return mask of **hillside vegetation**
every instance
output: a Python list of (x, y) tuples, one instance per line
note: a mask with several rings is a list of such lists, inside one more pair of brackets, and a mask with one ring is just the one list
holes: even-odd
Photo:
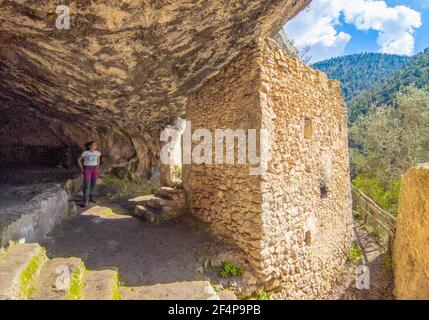
[(376, 83), (384, 79), (406, 64), (410, 59), (409, 57), (396, 55), (376, 53), (363, 53), (334, 58), (311, 65), (317, 69), (326, 73), (329, 78), (339, 80), (342, 85), (342, 90), (346, 101), (348, 101), (360, 93), (371, 88)]
[(417, 55), (410, 60), (402, 67), (397, 70), (391, 75), (370, 89), (362, 92), (358, 95), (348, 102), (349, 116), (350, 123), (353, 123), (357, 119), (358, 115), (367, 113), (372, 104), (379, 105), (386, 104), (396, 108), (395, 100), (396, 94), (404, 88), (408, 86), (429, 90), (429, 49), (426, 49), (424, 52)]
[(414, 87), (406, 87), (395, 95), (393, 103), (396, 107), (384, 104), (380, 106), (372, 105), (366, 114), (359, 115), (356, 121), (350, 129), (350, 150), (352, 174), (354, 185), (363, 191), (382, 207), (392, 213), (396, 214), (402, 174), (409, 168), (421, 163), (429, 161), (429, 92), (423, 89), (418, 89)]
[(314, 67), (327, 73), (329, 77), (340, 80), (348, 108), (350, 132), (349, 138), (351, 171), (354, 186), (360, 189), (375, 201), (383, 208), (391, 213), (396, 214), (402, 174), (409, 168), (419, 163), (429, 161), (429, 48), (423, 52), (413, 57), (407, 57), (374, 53), (369, 53), (348, 56), (332, 59), (315, 64)]

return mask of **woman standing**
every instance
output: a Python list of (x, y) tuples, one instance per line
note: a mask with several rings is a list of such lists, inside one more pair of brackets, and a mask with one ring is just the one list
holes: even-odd
[[(89, 201), (96, 203), (95, 196), (95, 188), (99, 170), (101, 152), (97, 151), (97, 145), (95, 141), (92, 141), (85, 144), (85, 150), (78, 159), (78, 163), (84, 178), (84, 182), (83, 193), (84, 200), (83, 207), (87, 207), (89, 205)], [(83, 164), (81, 163), (83, 159)]]

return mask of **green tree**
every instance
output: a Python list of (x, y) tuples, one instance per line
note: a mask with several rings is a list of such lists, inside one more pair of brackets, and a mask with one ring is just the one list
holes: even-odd
[(401, 175), (409, 168), (419, 163), (429, 161), (429, 92), (413, 87), (407, 87), (396, 95), (396, 109), (390, 106), (384, 105), (378, 107), (372, 105), (367, 114), (359, 116), (357, 120), (350, 130), (351, 158), (352, 172), (355, 177), (353, 181), (355, 186), (361, 189), (377, 202), (380, 206), (394, 213), (396, 209), (400, 186)]
[(346, 103), (354, 97), (361, 93), (366, 92), (372, 88), (373, 86), (387, 78), (411, 60), (411, 57), (395, 55), (378, 53), (360, 53), (331, 59), (319, 62), (312, 65), (315, 68), (326, 73), (329, 78), (341, 81), (342, 90)]
[[(388, 76), (383, 78), (370, 85), (367, 90), (363, 90), (351, 99), (348, 103), (349, 120), (350, 124), (354, 123), (357, 118), (360, 114), (366, 114), (373, 103), (379, 105), (386, 104), (396, 107), (396, 101), (397, 93), (405, 89), (410, 86), (420, 89), (429, 90), (429, 48), (413, 57), (404, 65)], [(368, 72), (373, 72), (372, 69), (368, 69)]]

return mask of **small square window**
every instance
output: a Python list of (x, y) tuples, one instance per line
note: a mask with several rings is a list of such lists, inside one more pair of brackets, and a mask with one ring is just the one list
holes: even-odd
[(304, 138), (307, 139), (311, 139), (312, 137), (313, 132), (312, 123), (311, 119), (307, 118), (305, 118), (304, 121)]

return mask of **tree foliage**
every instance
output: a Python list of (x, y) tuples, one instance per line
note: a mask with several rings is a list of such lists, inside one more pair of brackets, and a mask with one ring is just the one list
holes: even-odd
[(396, 109), (388, 105), (377, 106), (373, 104), (367, 113), (359, 116), (356, 122), (350, 129), (350, 137), (352, 173), (354, 177), (354, 184), (365, 192), (381, 206), (387, 210), (395, 213), (401, 176), (407, 169), (419, 163), (429, 161), (429, 93), (425, 90), (412, 87), (405, 87), (396, 96), (395, 101)]
[(360, 93), (372, 88), (374, 84), (384, 79), (403, 66), (411, 59), (409, 57), (396, 55), (376, 53), (361, 53), (327, 60), (313, 64), (313, 67), (328, 74), (328, 78), (339, 80), (342, 85), (342, 91), (347, 102)]
[(349, 122), (353, 123), (360, 114), (364, 114), (368, 112), (372, 104), (380, 105), (385, 104), (396, 107), (396, 94), (404, 88), (408, 86), (429, 90), (429, 49), (427, 49), (422, 53), (418, 54), (409, 61), (402, 67), (397, 70), (392, 74), (383, 80), (378, 82), (369, 90), (363, 91), (348, 102), (349, 118)]

